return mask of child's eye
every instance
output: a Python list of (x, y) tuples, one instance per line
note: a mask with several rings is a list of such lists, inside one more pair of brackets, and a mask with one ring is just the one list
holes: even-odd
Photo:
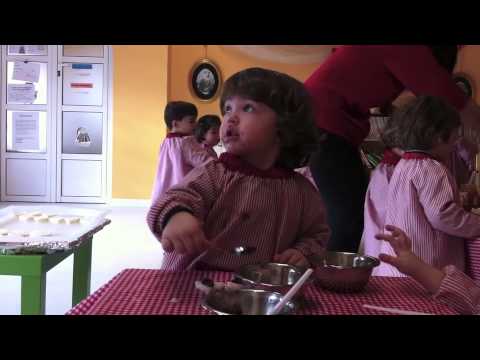
[(246, 104), (243, 108), (244, 111), (247, 112), (252, 112), (254, 109), (252, 105), (250, 104)]
[(231, 106), (229, 105), (225, 105), (224, 108), (224, 112), (226, 113), (231, 111)]

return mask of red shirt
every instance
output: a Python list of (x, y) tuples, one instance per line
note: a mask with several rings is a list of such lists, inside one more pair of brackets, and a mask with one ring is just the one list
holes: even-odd
[(306, 80), (305, 85), (313, 98), (316, 115), (316, 122), (318, 127), (334, 134), (341, 136), (357, 147), (369, 133), (370, 125), (369, 120), (371, 108), (387, 105), (397, 98), (406, 88), (416, 95), (431, 95), (440, 97), (446, 100), (459, 111), (464, 107), (468, 98), (454, 82), (448, 72), (436, 61), (428, 47), (423, 45), (374, 45), (370, 46), (358, 45), (340, 47)]

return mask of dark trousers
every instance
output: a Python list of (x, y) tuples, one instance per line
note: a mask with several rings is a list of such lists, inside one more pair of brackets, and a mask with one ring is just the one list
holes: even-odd
[(310, 157), (310, 170), (325, 203), (327, 214), (327, 220), (332, 233), (327, 246), (328, 250), (334, 251), (357, 252), (362, 236), (364, 221), (364, 203), (368, 182), (368, 176), (362, 163), (358, 149), (339, 136), (324, 132), (325, 139), (322, 143), (320, 149)]

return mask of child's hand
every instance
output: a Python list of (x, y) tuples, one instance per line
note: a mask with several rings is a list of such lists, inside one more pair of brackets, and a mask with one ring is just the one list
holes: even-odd
[(465, 211), (471, 211), (471, 208), (472, 210), (474, 200), (470, 193), (466, 192), (461, 192), (459, 193), (460, 199), (460, 204)]
[(470, 185), (464, 185), (461, 187), (459, 195), (460, 195), (460, 202), (462, 207), (467, 211), (471, 211), (473, 209), (471, 208), (476, 208), (480, 207), (480, 200), (479, 195), (476, 189), (476, 187), (469, 184)]
[(273, 261), (279, 263), (288, 264), (299, 267), (303, 267), (305, 268), (310, 266), (309, 262), (306, 258), (299, 250), (293, 249), (288, 249), (286, 250), (280, 254), (276, 254)]
[(384, 240), (389, 242), (398, 257), (394, 257), (386, 254), (380, 254), (379, 256), (380, 260), (397, 268), (401, 272), (410, 276), (415, 271), (419, 264), (420, 260), (411, 250), (411, 241), (405, 233), (397, 227), (390, 225), (386, 225), (385, 228), (392, 233), (391, 235), (383, 234), (377, 234), (375, 237), (379, 240)]
[(200, 221), (188, 212), (179, 212), (172, 216), (165, 227), (162, 233), (161, 244), (166, 252), (170, 252), (175, 251), (179, 253), (188, 255), (197, 254), (202, 252), (211, 246), (210, 242), (208, 242), (203, 231), (202, 226)]
[(388, 241), (396, 253), (397, 257), (390, 256), (385, 254), (380, 254), (380, 260), (395, 267), (401, 272), (410, 276), (417, 281), (428, 291), (433, 294), (438, 291), (445, 276), (444, 272), (424, 262), (414, 254), (411, 252), (411, 241), (403, 231), (391, 225), (386, 225), (385, 228), (392, 233), (391, 235), (381, 234), (376, 235), (376, 239)]

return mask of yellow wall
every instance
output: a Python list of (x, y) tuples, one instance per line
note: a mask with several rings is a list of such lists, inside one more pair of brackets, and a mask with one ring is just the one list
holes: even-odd
[[(204, 45), (170, 45), (130, 46), (121, 45), (113, 47), (114, 81), (114, 96), (113, 183), (112, 196), (116, 198), (149, 199), (154, 177), (159, 146), (166, 133), (163, 117), (163, 111), (167, 101), (176, 100), (190, 101), (197, 105), (200, 115), (208, 113), (220, 114), (218, 99), (211, 103), (203, 103), (193, 97), (189, 89), (189, 76), (192, 66), (205, 55)], [(319, 64), (301, 65), (280, 64), (257, 60), (237, 52), (214, 45), (208, 45), (208, 57), (216, 63), (224, 80), (239, 70), (253, 66), (270, 68), (287, 73), (301, 81), (305, 80)], [(472, 75), (476, 89), (476, 101), (480, 104), (480, 45), (468, 45), (460, 52), (457, 69)]]
[[(199, 60), (205, 56), (205, 49), (203, 45), (175, 45), (170, 47), (169, 56), (169, 101), (174, 100), (185, 100), (193, 103), (198, 107), (200, 116), (207, 113), (212, 113), (220, 115), (219, 102), (219, 98), (215, 99), (212, 103), (204, 103), (193, 97), (190, 91), (189, 84), (189, 75), (193, 65)], [(318, 64), (301, 65), (293, 65), (274, 63), (255, 59), (232, 50), (228, 50), (216, 45), (209, 45), (207, 49), (208, 58), (214, 62), (219, 67), (223, 80), (242, 69), (255, 66), (268, 68), (283, 72), (303, 81), (311, 74)]]
[(136, 45), (130, 46), (121, 45), (113, 47), (113, 66), (114, 73), (113, 92), (114, 96), (113, 105), (113, 155), (112, 198), (148, 199), (150, 197), (159, 146), (165, 135), (165, 129), (163, 121), (163, 113), (167, 100), (167, 70), (168, 46), (144, 46)]
[[(191, 95), (188, 85), (190, 71), (195, 62), (204, 56), (204, 49), (203, 45), (187, 46), (171, 46), (161, 45), (139, 46), (118, 45), (113, 47), (114, 80), (113, 89), (114, 98), (113, 117), (113, 172), (112, 197), (127, 199), (149, 199), (155, 174), (158, 149), (165, 136), (166, 130), (163, 119), (163, 111), (167, 101), (176, 100), (190, 101), (198, 106), (200, 116), (207, 113), (220, 113), (218, 99), (211, 103), (202, 103)], [(220, 46), (209, 45), (207, 56), (217, 64), (224, 79), (241, 69), (253, 66), (265, 67), (288, 73), (303, 81), (314, 69), (316, 65), (303, 66), (278, 64), (256, 60), (232, 51), (225, 51)]]

